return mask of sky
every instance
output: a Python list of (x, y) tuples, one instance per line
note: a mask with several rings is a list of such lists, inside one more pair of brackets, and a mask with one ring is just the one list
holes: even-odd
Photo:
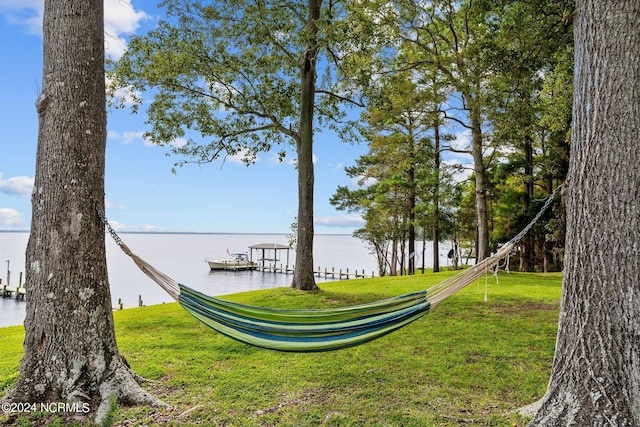
[[(277, 153), (282, 147), (275, 147), (273, 152), (259, 153), (256, 163), (248, 166), (235, 157), (205, 165), (188, 164), (171, 173), (175, 163), (182, 159), (169, 154), (169, 148), (155, 146), (143, 140), (142, 135), (147, 129), (145, 108), (141, 108), (137, 115), (128, 110), (108, 110), (106, 166), (105, 181), (106, 215), (117, 231), (176, 232), (271, 233), (290, 233), (297, 211), (297, 173), (294, 165), (295, 151), (291, 146), (287, 150), (287, 158), (280, 163)], [(3, 57), (0, 76), (0, 230), (29, 230), (31, 218), (31, 194), (35, 174), (38, 121), (35, 106), (42, 80), (42, 16), (44, 0), (0, 0), (0, 51)], [(355, 188), (355, 182), (345, 174), (344, 167), (354, 165), (356, 159), (367, 152), (366, 144), (352, 144), (343, 142), (330, 132), (321, 130), (315, 134), (314, 147), (315, 185), (314, 201), (315, 232), (326, 234), (350, 234), (365, 223), (360, 216), (338, 211), (328, 201), (340, 184)], [(133, 34), (143, 34), (154, 28), (163, 13), (153, 2), (137, 0), (105, 0), (105, 50), (107, 55), (117, 60), (126, 49), (128, 37)], [(456, 136), (455, 146), (467, 146), (469, 133), (461, 130)]]

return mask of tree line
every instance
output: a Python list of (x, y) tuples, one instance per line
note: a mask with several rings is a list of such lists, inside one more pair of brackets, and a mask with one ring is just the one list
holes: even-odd
[[(187, 145), (171, 148), (181, 159), (177, 164), (209, 162), (241, 151), (250, 165), (256, 153), (286, 143), (296, 147), (298, 175), (297, 258), (293, 286), (300, 289), (317, 289), (311, 270), (313, 255), (313, 134), (319, 127), (332, 128), (347, 142), (366, 141), (370, 151), (345, 171), (349, 176), (374, 184), (354, 189), (339, 187), (331, 201), (339, 209), (362, 213), (367, 224), (354, 234), (369, 243), (377, 256), (381, 274), (412, 274), (416, 268), (416, 241), (433, 241), (435, 255), (442, 239), (452, 240), (454, 266), (462, 255), (482, 260), (533, 216), (540, 203), (566, 176), (571, 118), (572, 20), (573, 1), (548, 0), (537, 2), (504, 0), (416, 2), (412, 0), (342, 2), (338, 1), (234, 1), (221, 4), (181, 0), (164, 1), (167, 16), (154, 31), (133, 38), (124, 57), (108, 66), (115, 87), (150, 93), (147, 139), (163, 146), (187, 135)], [(519, 267), (524, 270), (553, 270), (561, 267), (563, 231), (562, 212), (556, 211), (519, 246)], [(461, 183), (453, 179), (462, 165), (451, 164), (449, 153), (469, 155), (470, 177)], [(452, 132), (465, 130), (470, 142), (464, 146), (452, 145)], [(434, 256), (434, 271), (440, 267)]]
[[(574, 2), (520, 2), (514, 1), (468, 2), (437, 1), (421, 3), (400, 1), (386, 6), (385, 17), (396, 31), (393, 54), (380, 55), (378, 68), (384, 70), (370, 94), (363, 118), (370, 151), (346, 171), (351, 177), (361, 177), (361, 187), (354, 189), (339, 187), (330, 201), (340, 209), (363, 213), (367, 224), (355, 233), (368, 242), (378, 257), (381, 274), (412, 274), (415, 270), (416, 237), (422, 241), (425, 254), (425, 240), (433, 242), (433, 270), (439, 271), (438, 242), (449, 238), (452, 249), (449, 253), (454, 268), (461, 257), (483, 259), (514, 235), (531, 220), (545, 199), (566, 176), (571, 121), (573, 49), (571, 12)], [(561, 270), (564, 235), (562, 210), (557, 209), (518, 246), (516, 268), (528, 271)], [(469, 177), (462, 181), (454, 179), (464, 165), (450, 161), (452, 153), (471, 157)], [(455, 129), (469, 136), (469, 143), (460, 147), (451, 133)]]

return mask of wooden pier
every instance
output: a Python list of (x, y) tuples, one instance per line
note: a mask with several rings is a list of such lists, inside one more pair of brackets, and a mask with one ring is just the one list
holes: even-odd
[[(253, 264), (253, 270), (264, 272), (280, 273), (285, 274), (294, 274), (294, 268), (289, 265), (290, 259), (289, 252), (292, 248), (285, 245), (274, 243), (262, 243), (249, 246), (250, 253), (249, 259)], [(373, 270), (370, 275), (366, 274), (364, 269), (351, 271), (347, 268), (344, 272), (341, 268), (337, 272), (334, 267), (330, 269), (318, 267), (313, 272), (314, 276), (328, 278), (337, 279), (366, 278), (375, 277)], [(280, 258), (282, 252), (286, 252), (286, 264), (277, 265), (276, 263)], [(254, 261), (254, 250), (259, 257)]]
[(0, 285), (0, 295), (3, 298), (15, 297), (16, 300), (25, 300), (26, 290), (24, 287), (13, 287), (6, 285)]
[(0, 277), (0, 296), (3, 298), (15, 297), (16, 300), (25, 300), (26, 290), (22, 283), (24, 273), (20, 272), (19, 277), (19, 282), (17, 287), (9, 286), (10, 282), (11, 273), (9, 269), (9, 260), (7, 260), (7, 270), (6, 277), (7, 279), (5, 284), (2, 284), (2, 280)]
[[(335, 270), (335, 268), (330, 269), (318, 267), (313, 272), (314, 276), (319, 277), (329, 278), (342, 280), (345, 279), (370, 278), (375, 277), (375, 273), (372, 270), (371, 274), (366, 274), (365, 269), (350, 271), (348, 267), (343, 272), (343, 269)], [(259, 264), (254, 269), (258, 271), (286, 274), (294, 274), (294, 267), (272, 264)]]

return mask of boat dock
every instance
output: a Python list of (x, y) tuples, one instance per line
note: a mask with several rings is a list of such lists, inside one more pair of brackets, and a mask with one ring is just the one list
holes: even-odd
[[(290, 259), (289, 252), (292, 248), (285, 245), (274, 243), (261, 243), (249, 246), (250, 253), (249, 259), (253, 264), (255, 270), (266, 272), (289, 274), (294, 274), (294, 269), (290, 264)], [(337, 271), (333, 266), (331, 269), (318, 267), (314, 271), (314, 275), (318, 277), (337, 279), (366, 278), (375, 277), (373, 270), (370, 275), (366, 274), (364, 269), (360, 270), (356, 269), (351, 272), (348, 267), (344, 272), (341, 268)], [(282, 251), (286, 252), (286, 264), (276, 265), (279, 260), (279, 255)], [(256, 251), (258, 258), (254, 262), (254, 251)]]
[[(16, 300), (25, 300), (26, 290), (24, 287), (12, 287), (8, 285), (4, 285), (0, 285), (0, 295), (3, 298), (15, 297)], [(1, 278), (0, 283), (1, 284)]]
[[(371, 274), (366, 274), (365, 269), (351, 271), (347, 267), (343, 272), (343, 268), (336, 271), (333, 266), (331, 269), (318, 267), (313, 272), (314, 276), (326, 278), (338, 279), (367, 278), (375, 277), (375, 274), (372, 270)], [(259, 264), (253, 268), (255, 270), (263, 272), (267, 272), (287, 274), (294, 274), (294, 267), (271, 264), (263, 265)]]
[(2, 283), (2, 279), (0, 277), (0, 296), (3, 298), (15, 297), (16, 300), (25, 300), (26, 290), (22, 283), (24, 273), (20, 272), (18, 286), (14, 287), (10, 286), (11, 275), (10, 266), (10, 261), (8, 260), (5, 262), (7, 263), (6, 282), (5, 284)]

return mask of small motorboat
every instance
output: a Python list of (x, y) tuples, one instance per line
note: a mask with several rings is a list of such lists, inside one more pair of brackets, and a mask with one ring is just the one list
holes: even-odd
[(204, 260), (208, 263), (211, 270), (230, 270), (235, 271), (256, 269), (256, 263), (250, 261), (246, 253), (234, 253), (222, 259)]

